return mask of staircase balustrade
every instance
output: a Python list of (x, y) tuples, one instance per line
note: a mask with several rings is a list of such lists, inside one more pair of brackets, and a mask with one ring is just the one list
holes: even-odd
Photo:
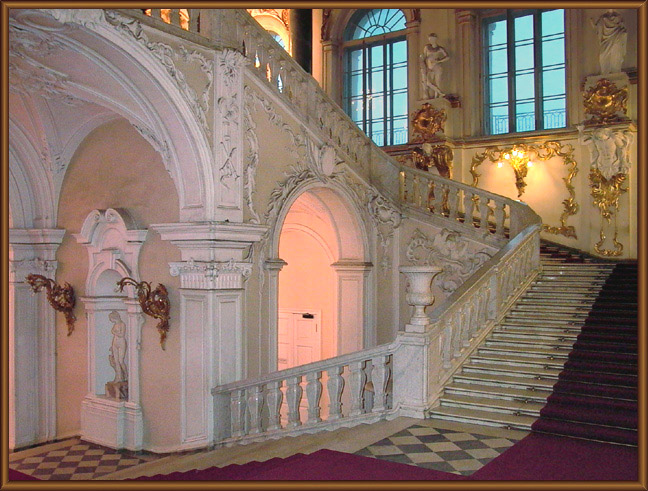
[(475, 240), (493, 244), (493, 236), (503, 247), (473, 275), (431, 312), (430, 322), (422, 332), (400, 331), (393, 343), (213, 388), (216, 444), (243, 443), (372, 422), (394, 415), (415, 415), (421, 417), (437, 401), (444, 384), (506, 312), (540, 270), (539, 249), (540, 218), (526, 205), (465, 184), (401, 165), (378, 148), (321, 88), (244, 9), (210, 9), (200, 11), (199, 26), (194, 10), (190, 11), (189, 30), (211, 39), (218, 46), (238, 50), (248, 58), (247, 73), (272, 92), (279, 103), (326, 143), (335, 147), (355, 173), (399, 205), (403, 211), (416, 210), (453, 224)]

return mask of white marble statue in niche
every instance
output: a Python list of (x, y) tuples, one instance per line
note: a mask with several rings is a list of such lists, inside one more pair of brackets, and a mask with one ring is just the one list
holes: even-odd
[(609, 180), (614, 176), (618, 174), (626, 174), (630, 168), (629, 153), (631, 144), (633, 140), (633, 134), (629, 131), (613, 130), (609, 128), (598, 128), (592, 131), (591, 135), (585, 135), (583, 132), (583, 125), (577, 125), (580, 135), (579, 140), (582, 145), (591, 145), (590, 152), (590, 165), (592, 169), (597, 169), (605, 179)]
[(117, 399), (124, 400), (128, 399), (128, 373), (126, 363), (127, 342), (126, 341), (126, 326), (122, 319), (118, 311), (111, 311), (108, 317), (113, 324), (111, 331), (113, 336), (111, 347), (109, 351), (109, 362), (115, 372), (115, 376), (113, 381), (106, 384), (106, 394), (110, 397)]
[(441, 46), (437, 44), (437, 35), (431, 32), (428, 37), (429, 43), (424, 46), (423, 53), (420, 57), (420, 63), (422, 92), (425, 97), (431, 99), (445, 96), (440, 86), (442, 71), (442, 67), (441, 63), (445, 62), (450, 59), (445, 49)]
[(590, 19), (594, 28), (596, 29), (600, 45), (599, 59), (601, 74), (617, 73), (621, 71), (621, 67), (626, 53), (627, 37), (627, 31), (622, 16), (613, 9), (608, 9), (595, 21)]

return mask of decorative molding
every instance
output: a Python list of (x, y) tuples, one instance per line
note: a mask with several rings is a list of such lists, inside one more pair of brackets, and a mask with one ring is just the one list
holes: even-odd
[(476, 170), (486, 160), (495, 163), (501, 160), (504, 153), (511, 153), (514, 149), (523, 151), (533, 160), (539, 160), (546, 161), (554, 157), (560, 157), (567, 168), (567, 176), (563, 178), (569, 197), (562, 201), (564, 209), (560, 219), (560, 223), (558, 227), (543, 224), (543, 231), (551, 234), (560, 235), (570, 238), (578, 238), (574, 227), (566, 224), (567, 219), (579, 212), (579, 206), (575, 199), (575, 188), (571, 182), (578, 172), (576, 161), (574, 159), (574, 147), (569, 144), (562, 144), (556, 141), (549, 141), (538, 145), (526, 144), (518, 144), (507, 147), (490, 146), (486, 148), (484, 152), (475, 155), (472, 160), (470, 172), (473, 177), (473, 186), (478, 187), (480, 174)]
[[(208, 61), (199, 51), (189, 51), (183, 46), (178, 47), (177, 51), (172, 47), (164, 43), (150, 41), (139, 20), (128, 18), (114, 11), (108, 10), (104, 13), (106, 21), (120, 32), (131, 38), (144, 47), (159, 61), (176, 84), (188, 103), (192, 111), (198, 120), (206, 134), (208, 133), (207, 113), (209, 109), (209, 97), (213, 81), (214, 71), (213, 62)], [(177, 59), (194, 66), (196, 61), (208, 80), (199, 97), (193, 88), (189, 86), (183, 73), (176, 65)]]
[(413, 114), (412, 119), (413, 133), (414, 137), (411, 142), (417, 143), (428, 142), (434, 140), (437, 133), (443, 133), (447, 116), (445, 109), (437, 109), (427, 102), (422, 105), (422, 108)]
[(484, 249), (474, 252), (469, 252), (468, 247), (470, 242), (459, 233), (444, 228), (432, 239), (417, 228), (414, 232), (406, 251), (406, 257), (412, 264), (422, 266), (437, 266), (443, 269), (435, 278), (434, 282), (441, 290), (448, 294), (452, 293), (467, 279), (481, 267), (492, 255)]
[[(253, 198), (256, 191), (256, 173), (258, 168), (259, 158), (259, 142), (256, 133), (256, 124), (253, 119), (250, 112), (249, 105), (246, 100), (243, 105), (244, 137), (247, 143), (246, 153), (244, 157), (244, 195), (246, 204), (252, 216), (251, 223), (260, 224), (260, 217), (256, 211), (254, 204)], [(244, 90), (247, 97), (248, 88), (247, 85)]]
[(108, 15), (108, 12), (101, 9), (45, 9), (44, 11), (63, 24), (75, 24), (90, 28), (94, 27), (99, 24), (103, 23)]
[(160, 154), (162, 158), (164, 163), (168, 166), (171, 159), (171, 154), (168, 142), (159, 138), (152, 130), (145, 126), (133, 123), (130, 123), (144, 139)]
[(139, 304), (143, 312), (159, 321), (156, 327), (160, 335), (160, 344), (163, 350), (165, 349), (165, 343), (169, 330), (170, 304), (166, 287), (160, 283), (155, 289), (151, 290), (151, 283), (144, 281), (138, 282), (134, 279), (129, 277), (125, 277), (117, 282), (118, 291), (122, 292), (124, 287), (128, 285), (134, 287), (138, 298)]
[(47, 298), (50, 305), (53, 309), (64, 314), (68, 329), (68, 336), (70, 336), (74, 330), (74, 323), (76, 319), (73, 310), (76, 302), (75, 293), (73, 287), (67, 282), (62, 286), (51, 279), (39, 274), (29, 274), (26, 279), (34, 294), (45, 288), (47, 292)]
[(13, 260), (9, 261), (10, 281), (17, 282), (22, 282), (25, 277), (32, 274), (42, 275), (47, 277), (51, 277), (57, 266), (57, 261), (51, 260), (44, 260), (40, 258), (31, 259)]
[(226, 262), (219, 262), (197, 261), (191, 259), (188, 261), (170, 263), (170, 274), (175, 277), (179, 276), (181, 280), (181, 288), (205, 290), (243, 289), (244, 283), (251, 274), (252, 270), (252, 263), (248, 262), (230, 260)]

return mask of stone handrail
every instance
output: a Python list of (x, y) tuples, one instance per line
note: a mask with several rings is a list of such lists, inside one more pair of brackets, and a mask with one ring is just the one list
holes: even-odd
[[(216, 441), (223, 443), (290, 436), (325, 429), (329, 430), (362, 422), (373, 422), (383, 418), (390, 412), (393, 397), (392, 388), (391, 368), (394, 344), (385, 345), (275, 372), (252, 379), (223, 385), (213, 389), (215, 410), (219, 416), (216, 421), (215, 434)], [(323, 394), (328, 406), (321, 404)], [(324, 376), (327, 383), (321, 383)]]

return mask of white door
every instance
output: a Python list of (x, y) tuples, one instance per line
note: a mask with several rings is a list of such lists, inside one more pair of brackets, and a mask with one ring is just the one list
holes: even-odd
[(321, 360), (321, 312), (316, 310), (279, 309), (278, 336), (278, 369), (280, 370)]

